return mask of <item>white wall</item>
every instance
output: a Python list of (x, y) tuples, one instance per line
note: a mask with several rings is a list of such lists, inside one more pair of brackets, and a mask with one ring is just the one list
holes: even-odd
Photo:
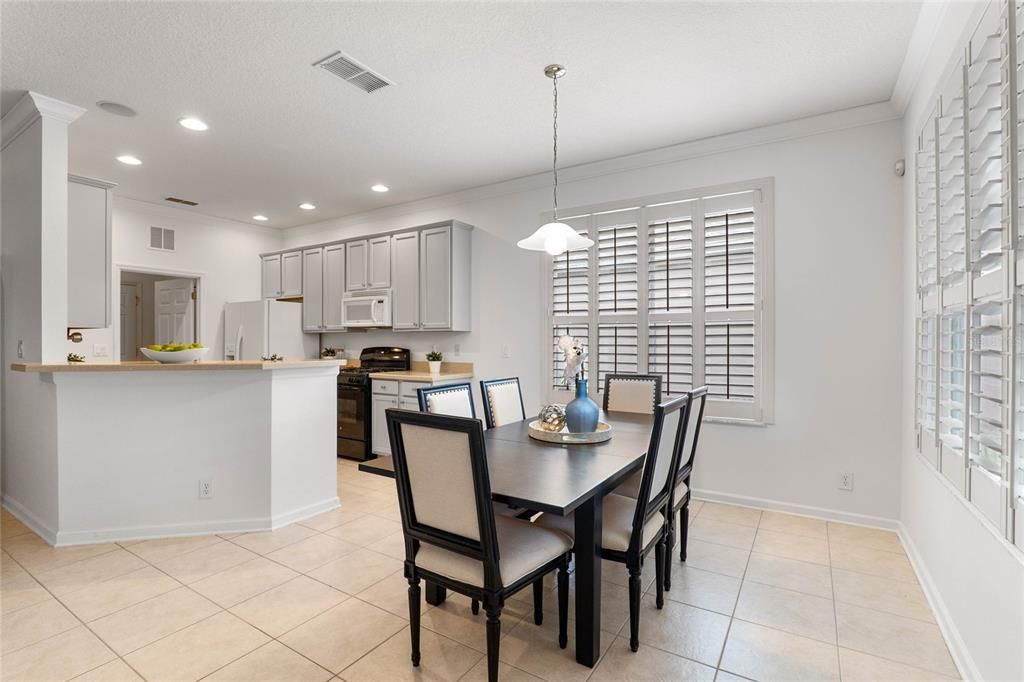
[[(764, 428), (717, 424), (708, 426), (694, 485), (703, 491), (788, 508), (894, 525), (899, 509), (899, 395), (902, 303), (899, 297), (902, 250), (900, 227), (902, 181), (891, 172), (901, 154), (901, 129), (888, 105), (878, 105), (569, 169), (560, 174), (562, 206), (576, 206), (768, 176), (775, 177), (776, 285), (776, 425)], [(548, 390), (542, 376), (548, 350), (542, 283), (542, 256), (517, 249), (514, 243), (537, 227), (541, 212), (550, 209), (550, 187), (545, 177), (532, 177), (285, 231), (289, 247), (454, 218), (475, 225), (473, 331), (465, 334), (351, 333), (324, 337), (354, 353), (365, 345), (398, 344), (422, 353), (437, 345), (449, 358), (475, 361), (477, 378), (520, 375), (529, 411), (537, 409)], [(839, 472), (855, 472), (854, 492), (836, 490)], [(504, 344), (511, 346), (512, 358), (500, 357)], [(462, 356), (451, 354), (458, 342)]]
[(920, 71), (910, 76), (915, 84), (904, 119), (903, 146), (908, 169), (904, 185), (903, 238), (902, 397), (901, 439), (902, 447), (901, 506), (902, 534), (939, 618), (958, 664), (967, 679), (1024, 680), (1024, 554), (1007, 543), (916, 451), (914, 417), (915, 340), (914, 322), (917, 303), (915, 288), (915, 155), (917, 136), (936, 101), (936, 92), (954, 54), (962, 50), (985, 5), (978, 3), (951, 3), (931, 6), (926, 3), (922, 9)]

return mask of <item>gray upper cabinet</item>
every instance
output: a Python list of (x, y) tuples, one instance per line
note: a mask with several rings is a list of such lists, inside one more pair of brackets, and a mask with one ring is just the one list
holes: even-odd
[(103, 328), (111, 325), (111, 221), (113, 184), (84, 177), (68, 175), (68, 227), (67, 260), (68, 293), (67, 312), (69, 328)]
[(303, 276), (302, 289), (303, 293), (302, 312), (302, 323), (303, 331), (312, 332), (319, 332), (323, 330), (324, 323), (323, 268), (324, 248), (303, 249), (302, 256), (302, 270)]
[(390, 253), (392, 237), (388, 235), (369, 239), (368, 250), (367, 282), (370, 289), (382, 289), (391, 287), (391, 258)]
[(262, 256), (261, 272), (262, 290), (262, 298), (275, 298), (281, 296), (283, 292), (282, 285), (281, 254), (273, 254), (271, 255)]
[(281, 288), (282, 292), (279, 296), (286, 297), (297, 297), (303, 295), (302, 285), (303, 281), (302, 275), (303, 255), (302, 250), (298, 250), (282, 254), (281, 259)]
[(323, 247), (323, 319), (324, 331), (344, 331), (343, 320), (342, 302), (345, 285), (345, 262), (346, 248), (344, 244), (334, 244)]
[(369, 284), (368, 275), (368, 253), (369, 247), (368, 240), (359, 240), (346, 243), (346, 268), (345, 291), (367, 290)]
[(392, 290), (392, 309), (393, 329), (397, 330), (420, 329), (419, 307), (420, 303), (419, 251), (420, 231), (393, 235), (391, 247), (393, 292)]
[(453, 221), (447, 224), (421, 229), (420, 236), (420, 325), (421, 329), (460, 331), (469, 331), (471, 327), (470, 311), (471, 305), (471, 227)]

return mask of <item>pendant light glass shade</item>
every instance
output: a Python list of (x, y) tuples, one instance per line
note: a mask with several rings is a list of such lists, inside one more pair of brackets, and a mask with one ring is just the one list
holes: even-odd
[(567, 224), (559, 222), (550, 222), (540, 227), (529, 237), (519, 241), (516, 246), (526, 250), (545, 251), (551, 255), (556, 256), (570, 250), (589, 248), (594, 244), (593, 240), (579, 234)]

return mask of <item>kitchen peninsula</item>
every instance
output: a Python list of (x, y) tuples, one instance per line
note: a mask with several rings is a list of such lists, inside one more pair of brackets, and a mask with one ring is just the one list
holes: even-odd
[(4, 505), (52, 545), (63, 545), (210, 533), (269, 530), (340, 506), (336, 489), (335, 410), (336, 377), (343, 360), (269, 362), (205, 362), (163, 365), (143, 362), (98, 364), (30, 363), (12, 364), (11, 379), (25, 385), (33, 400), (8, 407), (8, 425), (27, 438), (26, 429), (35, 430), (34, 447), (7, 451), (4, 469), (8, 492)]

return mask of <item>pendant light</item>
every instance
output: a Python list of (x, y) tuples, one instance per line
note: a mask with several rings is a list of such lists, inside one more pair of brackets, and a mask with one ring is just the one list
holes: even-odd
[(552, 64), (545, 68), (544, 73), (553, 83), (553, 202), (553, 221), (542, 225), (529, 237), (519, 241), (517, 245), (524, 250), (545, 251), (554, 257), (570, 250), (588, 248), (594, 245), (593, 240), (580, 235), (571, 226), (558, 221), (558, 139), (557, 135), (558, 99), (557, 82), (567, 71), (562, 65)]

